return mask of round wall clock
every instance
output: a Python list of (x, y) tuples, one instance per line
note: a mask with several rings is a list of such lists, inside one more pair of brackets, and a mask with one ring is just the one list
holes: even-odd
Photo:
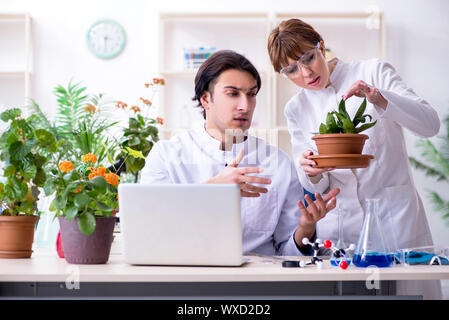
[(116, 21), (108, 19), (104, 19), (96, 22), (90, 27), (87, 33), (86, 38), (88, 48), (93, 54), (102, 59), (110, 59), (115, 57), (123, 51), (126, 41), (126, 35), (122, 26)]

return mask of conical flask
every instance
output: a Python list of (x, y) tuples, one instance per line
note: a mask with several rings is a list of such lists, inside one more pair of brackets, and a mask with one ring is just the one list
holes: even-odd
[(366, 199), (366, 211), (361, 232), (356, 249), (354, 253), (353, 262), (356, 267), (367, 267), (371, 266), (382, 267), (387, 267), (391, 266), (393, 259), (392, 253), (387, 250), (384, 233), (378, 213), (379, 207), (379, 199)]

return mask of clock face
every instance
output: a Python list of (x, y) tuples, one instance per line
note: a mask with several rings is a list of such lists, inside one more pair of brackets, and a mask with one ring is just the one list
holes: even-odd
[(92, 25), (89, 29), (86, 37), (87, 45), (90, 51), (95, 55), (100, 58), (105, 59), (109, 59), (114, 57), (118, 55), (123, 49), (125, 45), (126, 40), (126, 36), (124, 30), (122, 26), (116, 22), (112, 20), (100, 20)]

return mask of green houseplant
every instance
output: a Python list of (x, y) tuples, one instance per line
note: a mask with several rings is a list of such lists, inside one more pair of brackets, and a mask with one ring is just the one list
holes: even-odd
[[(50, 121), (41, 110), (38, 104), (34, 100), (31, 106), (37, 118), (37, 124), (51, 132), (56, 136), (58, 148), (56, 152), (51, 153), (47, 171), (48, 177), (44, 187), (45, 195), (54, 197), (50, 207), (50, 211), (55, 211), (59, 221), (65, 259), (70, 263), (106, 263), (108, 259), (112, 241), (113, 230), (116, 222), (115, 213), (118, 207), (117, 192), (118, 176), (105, 168), (106, 163), (117, 147), (115, 140), (110, 137), (108, 130), (118, 123), (111, 120), (105, 112), (108, 106), (103, 95), (86, 95), (86, 87), (69, 82), (67, 88), (59, 85), (54, 90), (58, 105), (55, 122)], [(100, 250), (92, 252), (92, 247)]]
[(25, 119), (21, 117), (22, 111), (16, 107), (5, 111), (0, 114), (1, 120), (10, 124), (0, 137), (0, 158), (4, 165), (3, 177), (7, 179), (5, 183), (0, 183), (0, 198), (2, 202), (2, 210), (0, 218), (0, 257), (21, 258), (29, 258), (32, 253), (31, 249), (34, 235), (34, 227), (39, 217), (37, 203), (41, 188), (45, 185), (47, 177), (45, 167), (49, 159), (44, 154), (55, 152), (57, 147), (55, 138), (51, 132), (44, 129), (35, 128), (36, 117), (32, 116)]
[[(435, 181), (446, 183), (449, 188), (449, 114), (444, 118), (443, 122), (446, 126), (446, 134), (440, 136), (441, 145), (437, 148), (429, 139), (422, 139), (417, 141), (416, 145), (421, 151), (421, 155), (424, 160), (421, 160), (414, 157), (409, 157), (409, 161), (415, 168), (424, 172), (428, 176), (437, 180)], [(441, 213), (443, 219), (446, 220), (447, 225), (449, 226), (449, 200), (436, 191), (428, 190), (428, 195), (433, 204), (435, 210)]]
[(152, 103), (154, 96), (160, 89), (160, 87), (165, 85), (165, 80), (161, 78), (154, 78), (152, 83), (145, 84), (145, 87), (151, 89), (151, 97), (147, 99), (140, 97), (142, 107), (134, 105), (129, 108), (127, 104), (121, 101), (116, 101), (116, 108), (128, 111), (128, 126), (123, 129), (123, 136), (118, 142), (120, 150), (115, 159), (119, 161), (113, 166), (117, 168), (119, 174), (124, 171), (127, 175), (132, 176), (132, 181), (137, 183), (139, 179), (139, 174), (145, 165), (145, 160), (154, 145), (159, 139), (159, 131), (157, 125), (163, 125), (164, 121), (159, 117), (151, 117), (150, 114)]
[(345, 100), (341, 100), (338, 106), (338, 111), (332, 111), (327, 114), (325, 123), (321, 123), (319, 129), (319, 134), (314, 135), (312, 138), (316, 143), (319, 155), (312, 159), (320, 162), (318, 167), (331, 167), (348, 168), (367, 167), (372, 156), (366, 155), (362, 155), (363, 147), (368, 136), (360, 133), (376, 125), (377, 121), (372, 121), (372, 115), (365, 114), (367, 103), (365, 97), (352, 119), (346, 109)]

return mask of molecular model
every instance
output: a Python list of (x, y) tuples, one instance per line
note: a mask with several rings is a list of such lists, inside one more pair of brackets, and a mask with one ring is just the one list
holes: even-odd
[(332, 258), (339, 262), (338, 264), (341, 269), (345, 270), (349, 265), (348, 260), (350, 260), (346, 258), (346, 251), (354, 250), (355, 246), (353, 243), (347, 249), (337, 248), (334, 246), (330, 240), (326, 240), (322, 243), (320, 239), (316, 239), (312, 244), (308, 238), (303, 238), (302, 243), (305, 245), (311, 245), (314, 253), (309, 262), (303, 260), (299, 261), (284, 261), (282, 265), (285, 267), (304, 267), (307, 265), (316, 265), (317, 269), (321, 269), (323, 264), (323, 260), (318, 257), (318, 253), (320, 248), (324, 248), (332, 250)]

